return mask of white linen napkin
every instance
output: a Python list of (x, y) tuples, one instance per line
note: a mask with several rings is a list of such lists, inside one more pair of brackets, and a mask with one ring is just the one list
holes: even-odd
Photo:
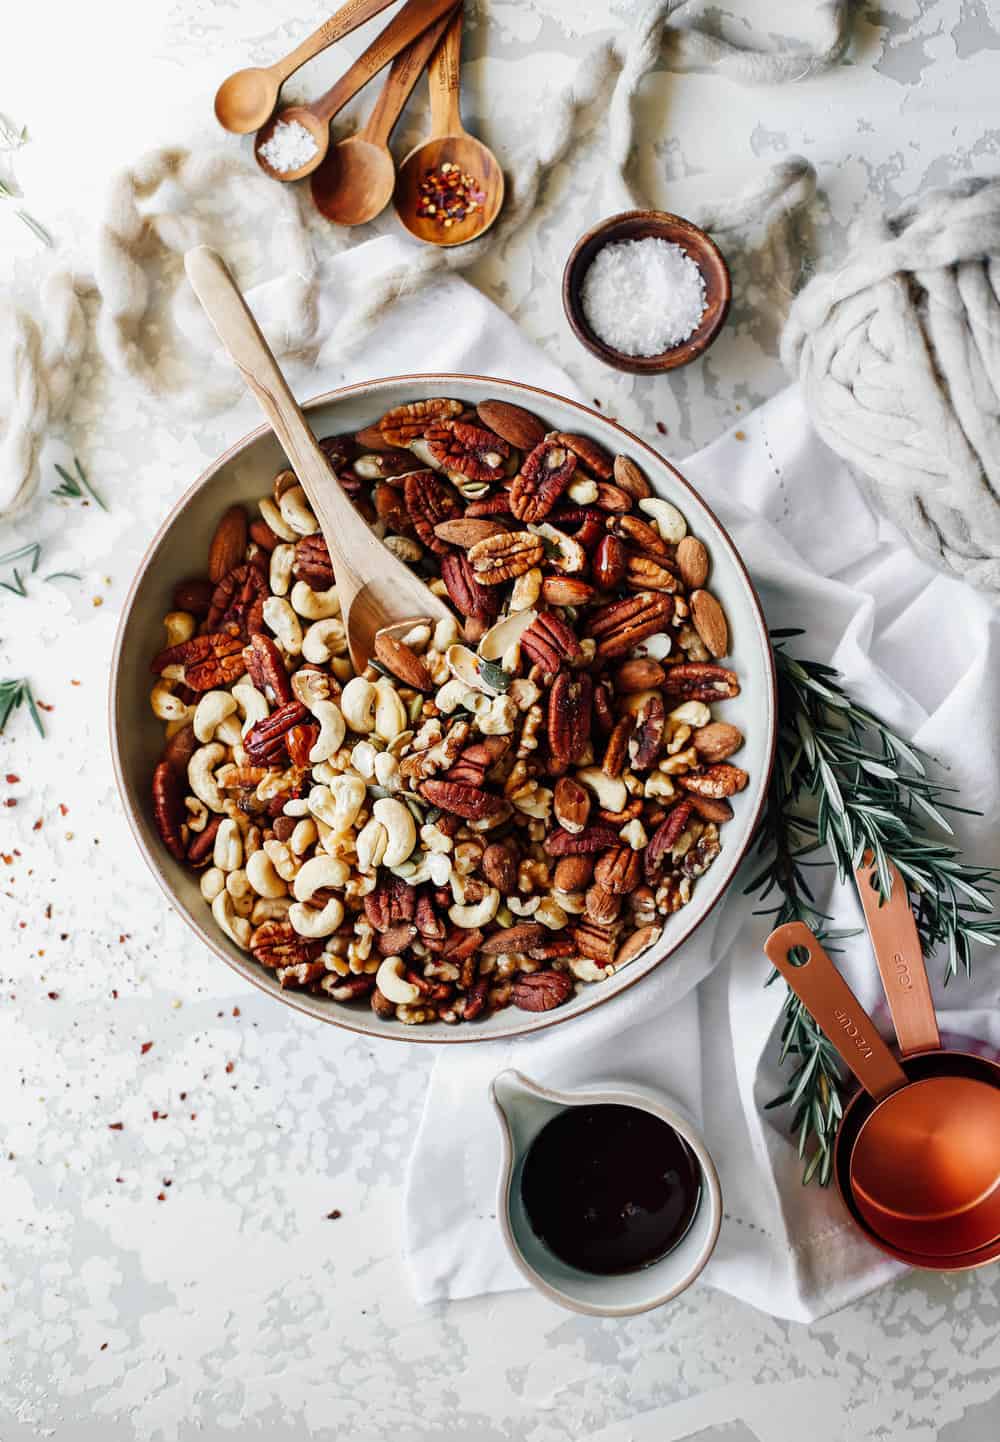
[[(744, 892), (749, 862), (693, 938), (646, 979), (607, 1005), (533, 1038), (444, 1049), (435, 1065), (410, 1163), (405, 1206), (406, 1249), (418, 1300), (457, 1298), (526, 1285), (504, 1249), (494, 1214), (499, 1157), (499, 1132), (487, 1098), (488, 1081), (508, 1065), (558, 1088), (615, 1076), (661, 1087), (699, 1118), (720, 1173), (726, 1212), (718, 1248), (702, 1280), (777, 1316), (808, 1322), (853, 1300), (903, 1270), (858, 1235), (834, 1192), (800, 1185), (800, 1162), (786, 1135), (788, 1115), (762, 1109), (783, 1085), (775, 1057), (784, 985), (763, 986), (770, 968), (761, 951), (770, 924)], [(1000, 628), (995, 602), (928, 568), (870, 508), (845, 465), (815, 436), (793, 386), (681, 466), (725, 524), (754, 577), (771, 627), (803, 626), (798, 653), (837, 666), (853, 694), (947, 767), (959, 804), (980, 809), (983, 817), (955, 817), (955, 829), (968, 856), (988, 865), (1000, 863), (1000, 769), (996, 683)], [(979, 948), (973, 976), (935, 989), (944, 1031), (1000, 1048), (1000, 988), (992, 952)], [(890, 1034), (870, 947), (863, 936), (848, 943), (840, 962), (862, 1001)], [(825, 870), (813, 872), (819, 901), (841, 927), (863, 925), (856, 895)], [(501, 371), (508, 359), (497, 345), (490, 369)], [(931, 960), (932, 979), (943, 973), (943, 962)]]

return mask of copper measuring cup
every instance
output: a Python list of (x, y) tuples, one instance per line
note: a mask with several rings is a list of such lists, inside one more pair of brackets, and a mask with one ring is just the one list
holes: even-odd
[[(911, 1075), (895, 1058), (811, 931), (801, 923), (789, 923), (773, 932), (764, 947), (769, 958), (809, 1010), (865, 1090), (847, 1108), (836, 1138), (835, 1170), (846, 1204), (872, 1240), (889, 1252), (928, 1267), (963, 1256), (962, 1266), (977, 1265), (1000, 1253), (1000, 1086), (996, 1077), (984, 1078), (992, 1065), (969, 1067), (983, 1059), (939, 1051), (908, 1058)], [(800, 948), (808, 959), (798, 966), (790, 955)], [(906, 900), (902, 881), (892, 891)]]

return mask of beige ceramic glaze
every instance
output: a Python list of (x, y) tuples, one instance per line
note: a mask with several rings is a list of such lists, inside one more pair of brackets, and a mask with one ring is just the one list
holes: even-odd
[(221, 934), (199, 892), (197, 877), (168, 857), (154, 827), (149, 782), (163, 745), (162, 724), (153, 717), (148, 700), (152, 679), (148, 663), (163, 646), (162, 617), (170, 610), (173, 585), (203, 568), (209, 539), (222, 512), (235, 501), (251, 505), (270, 490), (274, 475), (287, 464), (274, 436), (265, 426), (243, 438), (206, 470), (173, 507), (152, 542), (126, 600), (111, 667), (110, 718), (113, 759), (120, 792), (139, 847), (168, 898), (205, 944), (249, 981), (311, 1016), (371, 1035), (418, 1042), (473, 1042), (541, 1030), (607, 1001), (642, 978), (689, 936), (725, 890), (748, 846), (765, 799), (775, 740), (775, 689), (773, 660), (759, 601), (731, 541), (697, 493), (658, 453), (621, 427), (579, 403), (514, 382), (459, 375), (416, 375), (363, 382), (314, 399), (303, 408), (318, 437), (359, 429), (401, 402), (433, 395), (448, 395), (474, 405), (492, 396), (536, 411), (550, 428), (586, 434), (612, 452), (629, 454), (643, 467), (655, 489), (682, 509), (691, 531), (706, 543), (712, 558), (711, 586), (726, 611), (732, 637), (731, 664), (740, 676), (742, 695), (717, 707), (717, 714), (741, 728), (747, 740), (738, 758), (751, 777), (746, 791), (732, 798), (735, 816), (722, 830), (722, 854), (695, 887), (692, 903), (668, 919), (662, 936), (652, 948), (608, 981), (586, 986), (562, 1008), (534, 1015), (510, 1007), (479, 1024), (408, 1026), (378, 1018), (366, 1004), (347, 1005), (280, 989), (274, 978)]

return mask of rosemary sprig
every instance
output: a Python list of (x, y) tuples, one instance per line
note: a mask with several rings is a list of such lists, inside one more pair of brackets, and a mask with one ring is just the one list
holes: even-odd
[(35, 698), (29, 681), (25, 678), (0, 680), (0, 736), (4, 733), (8, 720), (13, 712), (26, 703), (39, 735), (44, 738), (45, 732)]
[[(37, 570), (41, 551), (41, 543), (30, 543), (0, 556), (0, 565), (6, 564), (31, 557), (31, 574)], [(28, 593), (22, 574), (15, 565), (13, 569), (13, 581), (0, 581), (0, 587), (22, 598), (27, 597)]]
[[(832, 667), (790, 657), (783, 644), (799, 631), (773, 632), (778, 678), (778, 742), (767, 807), (754, 852), (763, 864), (745, 889), (777, 904), (761, 909), (778, 925), (793, 920), (805, 921), (828, 945), (849, 933), (830, 931), (810, 888), (806, 872), (814, 864), (836, 864), (841, 880), (849, 877), (867, 849), (873, 851), (882, 892), (890, 892), (888, 862), (893, 861), (908, 884), (924, 952), (940, 947), (946, 951), (946, 982), (961, 970), (970, 973), (972, 944), (1000, 945), (1000, 925), (991, 891), (1000, 881), (997, 871), (962, 862), (954, 845), (928, 830), (952, 834), (945, 812), (962, 810), (948, 800), (952, 790), (928, 778), (925, 758), (871, 712), (853, 703)], [(803, 1180), (830, 1181), (834, 1138), (842, 1108), (843, 1074), (836, 1054), (801, 1003), (789, 991), (784, 1008), (781, 1061), (793, 1060), (788, 1086), (769, 1106), (791, 1105), (801, 1156), (815, 1143), (804, 1167)], [(820, 861), (806, 859), (825, 852)]]
[(0, 582), (0, 587), (22, 598), (26, 598), (28, 594), (23, 577), (16, 567), (13, 570), (13, 581), (8, 581)]
[(77, 573), (66, 571), (58, 571), (47, 575), (43, 578), (46, 583), (55, 581), (61, 579), (69, 579), (77, 581), (81, 581), (81, 576)]
[(55, 468), (62, 480), (62, 484), (52, 490), (51, 494), (60, 498), (75, 499), (85, 499), (85, 491), (103, 511), (108, 512), (108, 506), (90, 482), (78, 458), (74, 455), (74, 467), (78, 475), (74, 476), (56, 462)]

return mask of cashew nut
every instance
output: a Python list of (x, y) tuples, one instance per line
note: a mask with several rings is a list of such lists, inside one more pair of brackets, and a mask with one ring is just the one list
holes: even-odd
[(373, 819), (386, 829), (387, 840), (383, 861), (386, 866), (396, 866), (408, 858), (416, 844), (416, 827), (413, 815), (404, 803), (392, 798), (381, 798), (373, 804)]
[(193, 636), (196, 628), (196, 620), (193, 614), (182, 610), (168, 612), (164, 617), (164, 625), (166, 633), (165, 643), (167, 648), (184, 643)]
[(342, 744), (346, 733), (346, 724), (340, 709), (334, 701), (316, 701), (310, 708), (320, 727), (320, 732), (309, 754), (309, 762), (314, 765), (327, 760), (337, 752)]
[(215, 867), (226, 873), (235, 871), (241, 867), (243, 858), (243, 850), (242, 837), (238, 826), (232, 818), (226, 817), (220, 824), (215, 837), (213, 853), (213, 862)]
[(310, 817), (306, 817), (299, 821), (289, 839), (288, 844), (293, 854), (297, 856), (302, 856), (318, 841), (318, 828), (316, 822)]
[(296, 534), (303, 536), (315, 534), (320, 528), (300, 485), (294, 485), (279, 497), (278, 506), (282, 519)]
[(288, 601), (281, 597), (269, 596), (263, 603), (262, 613), (264, 622), (276, 636), (286, 654), (295, 657), (301, 653), (303, 646), (303, 635), (299, 620)]
[(271, 898), (260, 897), (254, 904), (251, 914), (251, 921), (255, 927), (268, 920), (286, 920), (291, 903), (287, 896)]
[(246, 863), (246, 873), (249, 883), (258, 896), (268, 898), (284, 897), (286, 890), (286, 885), (276, 871), (272, 860), (262, 848), (253, 854)]
[(342, 889), (350, 877), (350, 868), (344, 861), (328, 856), (318, 855), (303, 864), (294, 881), (292, 889), (296, 900), (303, 902), (312, 901), (318, 892), (328, 889)]
[(221, 764), (226, 755), (226, 747), (216, 742), (202, 746), (193, 753), (188, 763), (188, 780), (192, 793), (212, 811), (221, 814), (225, 809), (225, 800), (214, 774), (215, 768)]
[(400, 781), (399, 777), (400, 769), (400, 763), (396, 756), (387, 751), (376, 753), (374, 759), (374, 774), (376, 782), (387, 790), (394, 790), (399, 789)]
[(449, 919), (457, 926), (464, 929), (474, 929), (484, 926), (494, 919), (500, 903), (500, 894), (498, 889), (490, 887), (478, 903), (467, 905), (453, 904), (448, 911)]
[(372, 818), (361, 830), (356, 837), (356, 849), (358, 868), (362, 873), (372, 872), (383, 862), (388, 844), (388, 833), (384, 825)]
[(269, 714), (269, 706), (265, 695), (248, 681), (244, 681), (232, 687), (232, 694), (243, 714), (242, 731), (244, 735), (259, 721), (265, 719)]
[(210, 867), (201, 874), (199, 885), (202, 897), (210, 903), (225, 889), (226, 881), (225, 873), (214, 867)]
[(212, 914), (220, 929), (241, 949), (248, 951), (252, 927), (249, 920), (238, 915), (234, 900), (227, 890), (222, 889), (212, 902)]
[(261, 516), (270, 529), (282, 541), (289, 543), (295, 542), (297, 538), (296, 532), (285, 522), (277, 505), (269, 497), (264, 497), (259, 500), (258, 505)]
[(671, 502), (659, 497), (649, 497), (639, 500), (639, 508), (651, 517), (662, 539), (676, 545), (687, 533), (687, 523), (681, 512)]
[(205, 744), (212, 740), (219, 725), (236, 711), (237, 703), (231, 692), (218, 690), (204, 692), (196, 706), (193, 721), (193, 727), (196, 738), (200, 743)]
[(347, 638), (345, 628), (341, 620), (335, 617), (316, 621), (309, 626), (304, 635), (301, 648), (304, 658), (312, 664), (321, 665), (337, 657), (345, 656), (347, 651)]
[(282, 543), (275, 547), (271, 554), (269, 569), (269, 587), (272, 594), (280, 596), (287, 595), (291, 582), (291, 574), (295, 556), (295, 547), (288, 543)]
[(359, 777), (345, 774), (331, 779), (328, 785), (314, 787), (307, 798), (310, 811), (330, 826), (333, 832), (340, 833), (353, 826), (366, 799), (366, 783)]
[(534, 915), (534, 920), (553, 930), (558, 930), (565, 926), (569, 920), (566, 910), (550, 896), (542, 899)]
[(172, 683), (161, 678), (154, 685), (150, 693), (151, 708), (158, 719), (170, 722), (187, 722), (193, 713), (193, 708), (189, 707), (178, 697), (173, 694)]
[(382, 678), (374, 683), (375, 698), (374, 729), (377, 735), (386, 741), (391, 742), (402, 732), (407, 729), (408, 717), (402, 702), (392, 682), (386, 678)]
[(223, 720), (216, 729), (214, 738), (235, 751), (234, 759), (239, 766), (245, 764), (245, 753), (242, 746), (243, 731), (235, 712)]
[(278, 875), (286, 882), (292, 882), (300, 867), (299, 860), (285, 843), (279, 841), (274, 838), (264, 841), (263, 850), (272, 862)]
[(306, 903), (296, 902), (289, 907), (287, 919), (298, 934), (311, 939), (325, 938), (335, 932), (341, 925), (344, 915), (343, 903), (337, 896), (331, 896), (321, 908), (314, 907)]
[(291, 593), (291, 603), (295, 611), (305, 619), (312, 621), (339, 616), (342, 610), (335, 584), (323, 591), (315, 591), (305, 582), (300, 580), (295, 583)]
[(185, 807), (188, 814), (187, 820), (188, 830), (196, 835), (205, 829), (208, 819), (208, 811), (206, 806), (195, 797), (187, 796), (185, 800)]
[(240, 867), (226, 874), (226, 889), (232, 898), (237, 914), (242, 917), (249, 917), (252, 912), (255, 898), (245, 870)]
[(374, 685), (361, 677), (355, 677), (344, 687), (340, 700), (340, 707), (344, 720), (352, 731), (366, 735), (375, 729), (375, 713), (378, 696)]
[(381, 963), (376, 974), (376, 988), (388, 1001), (400, 1005), (414, 1004), (421, 997), (419, 988), (405, 979), (402, 974), (405, 965), (402, 957), (397, 955), (386, 957)]

